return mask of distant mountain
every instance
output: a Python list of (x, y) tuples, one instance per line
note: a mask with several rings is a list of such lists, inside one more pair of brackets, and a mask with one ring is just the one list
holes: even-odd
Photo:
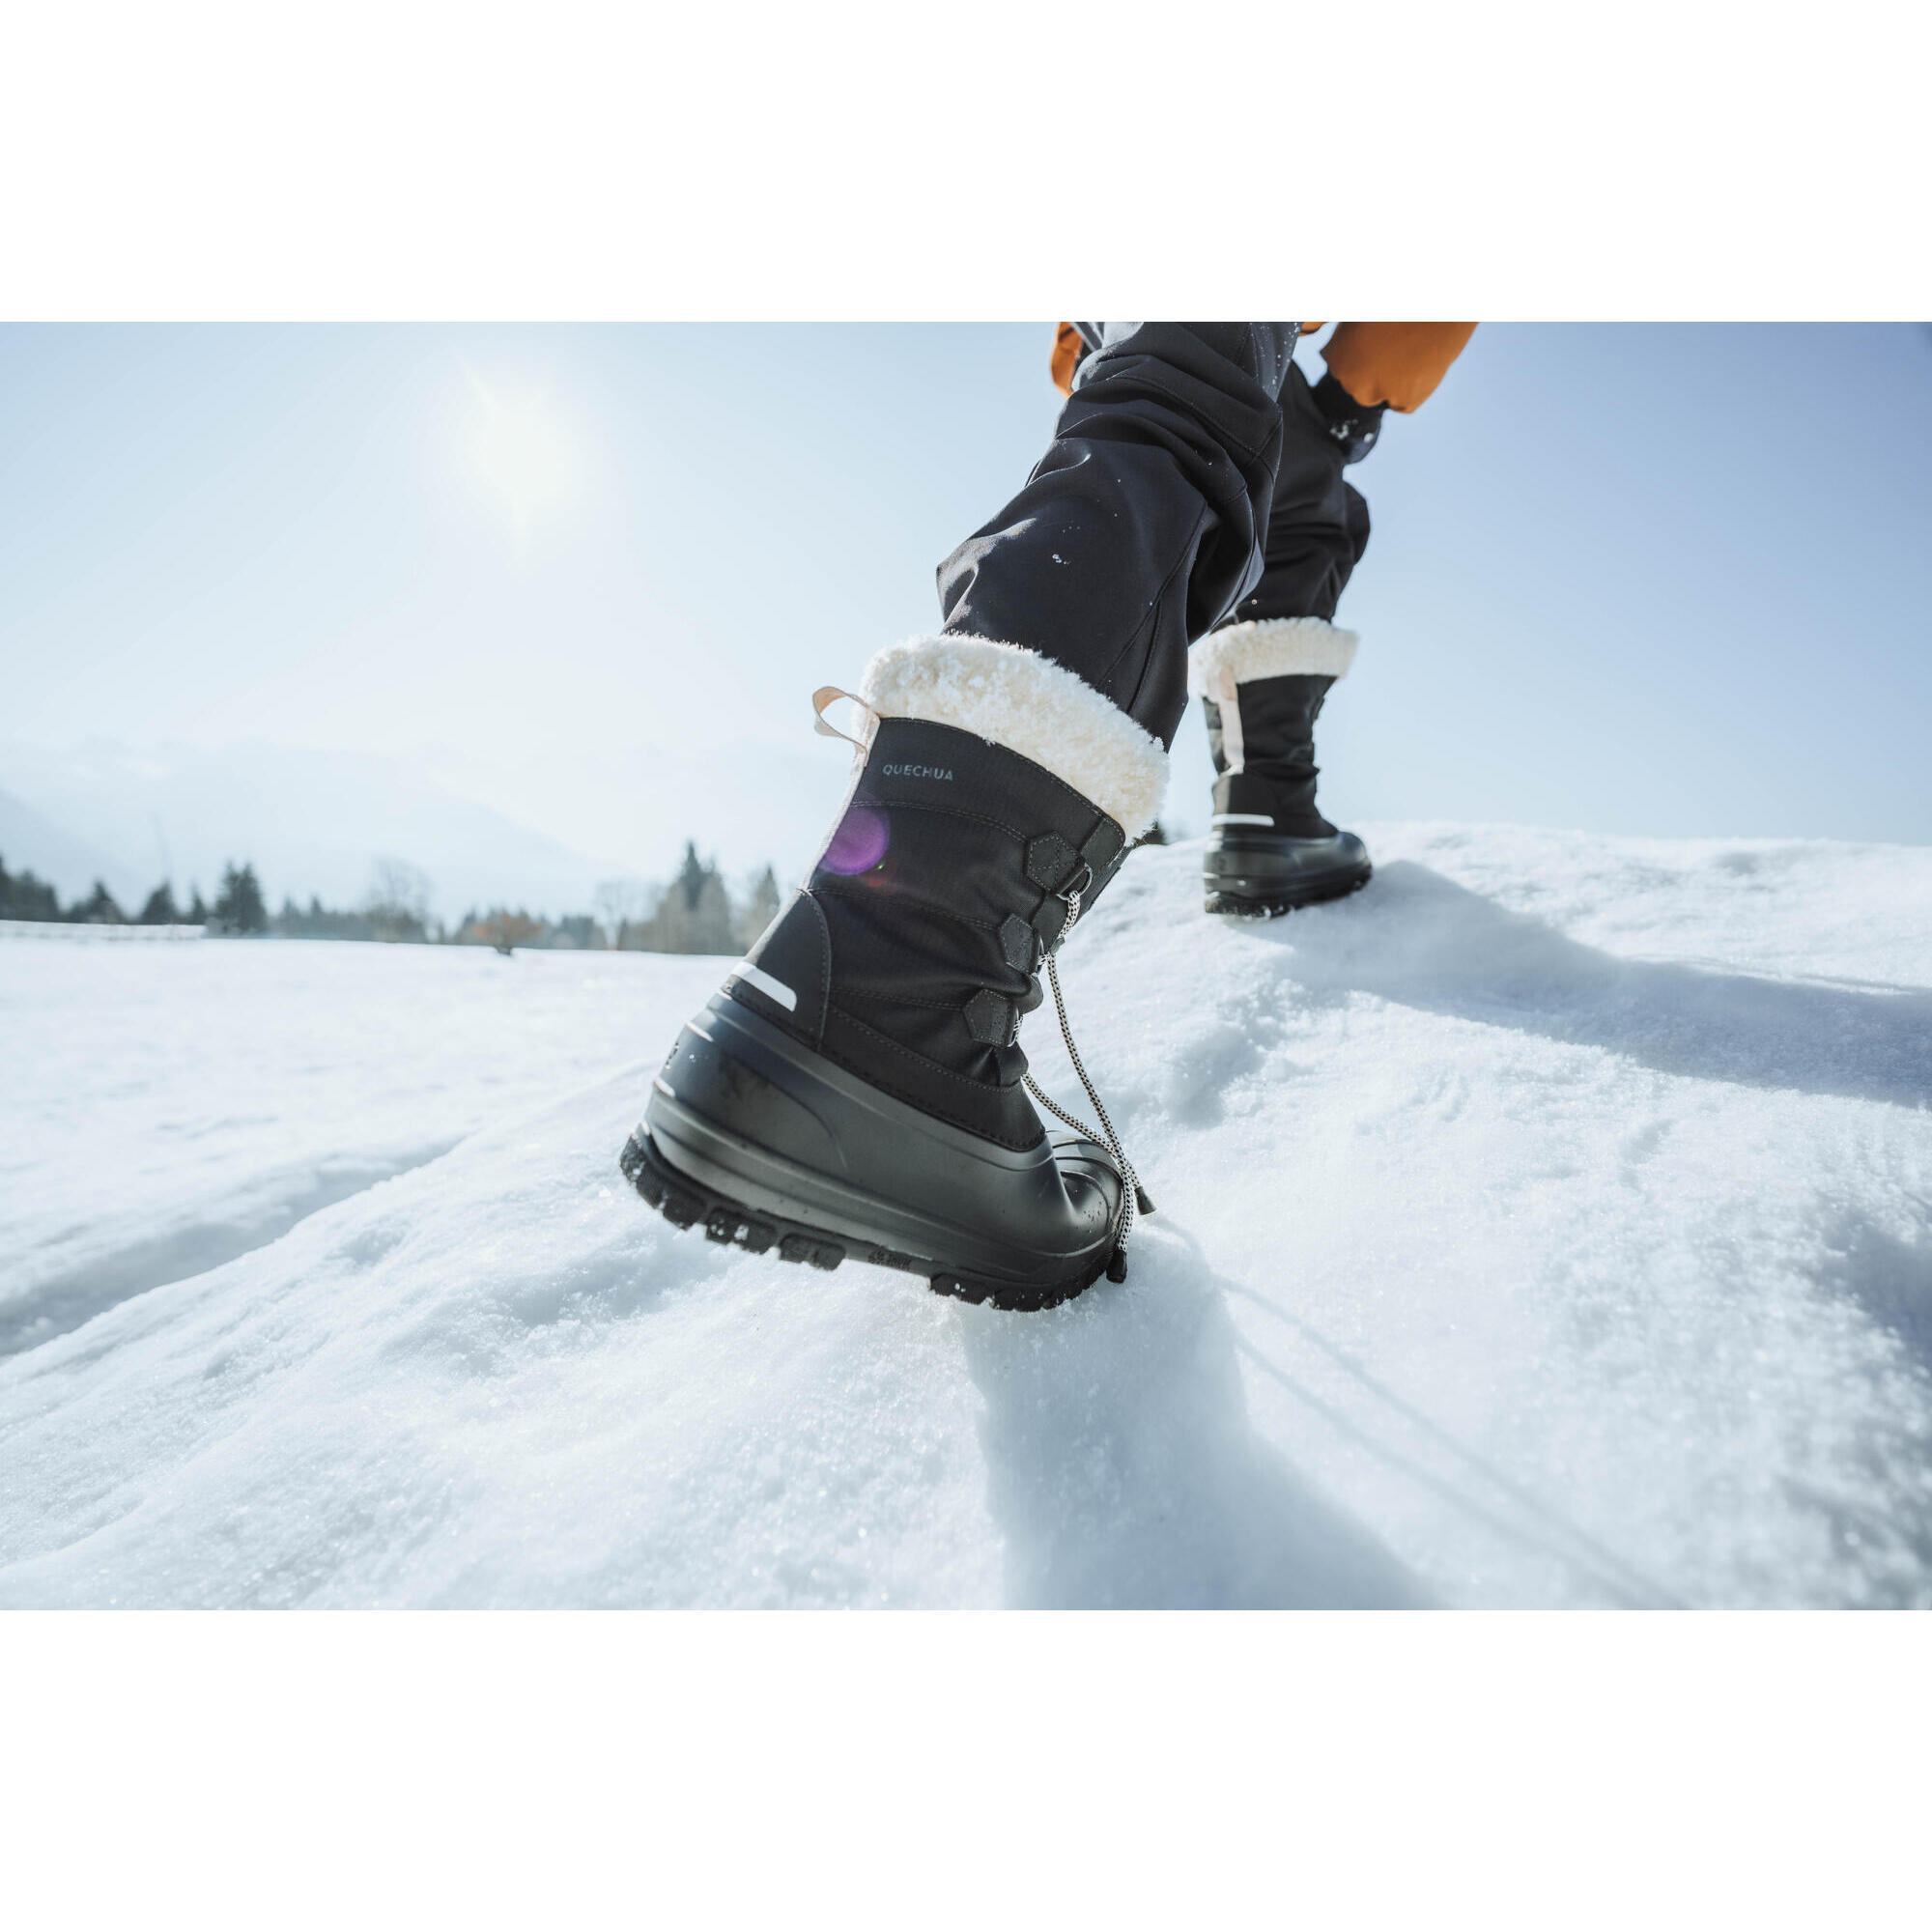
[(87, 895), (97, 878), (102, 880), (124, 904), (131, 897), (137, 904), (159, 876), (148, 877), (145, 870), (69, 835), (12, 793), (0, 789), (0, 858), (14, 873), (28, 870), (56, 886), (65, 900)]
[(227, 862), (253, 861), (272, 908), (287, 895), (305, 904), (312, 894), (334, 905), (356, 904), (366, 896), (377, 861), (400, 858), (429, 876), (435, 912), (453, 919), (469, 906), (502, 901), (554, 916), (591, 909), (596, 887), (623, 869), (594, 861), (488, 805), (458, 797), (398, 758), (246, 745), (212, 751), (177, 745), (139, 751), (116, 743), (97, 742), (59, 753), (15, 743), (0, 747), (0, 851), (11, 867), (29, 866), (72, 897), (101, 875), (123, 902), (138, 901), (165, 874), (183, 895), (195, 884), (211, 895)]
[(806, 873), (838, 810), (850, 777), (850, 752), (811, 735), (809, 721), (788, 743), (735, 739), (717, 720), (694, 719), (688, 731), (670, 743), (642, 741), (622, 753), (593, 746), (539, 745), (515, 765), (469, 758), (448, 746), (424, 754), (424, 774), (447, 794), (481, 800), (528, 824), (539, 825), (572, 849), (609, 856), (611, 869), (662, 880), (674, 872), (688, 838), (734, 877), (771, 863), (781, 880), (797, 880)]

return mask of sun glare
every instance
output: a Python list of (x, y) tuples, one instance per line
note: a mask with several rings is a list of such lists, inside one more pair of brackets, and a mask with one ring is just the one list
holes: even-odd
[(509, 522), (519, 551), (526, 549), (539, 525), (554, 518), (566, 505), (577, 480), (579, 465), (568, 428), (542, 390), (515, 391), (487, 384), (472, 373), (464, 435), (466, 459), (475, 480)]

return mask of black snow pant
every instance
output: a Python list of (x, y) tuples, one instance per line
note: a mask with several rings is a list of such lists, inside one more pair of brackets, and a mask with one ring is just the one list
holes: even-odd
[(1105, 324), (1098, 348), (1083, 358), (1050, 447), (1018, 496), (941, 564), (937, 579), (946, 631), (1024, 645), (1069, 668), (1169, 745), (1186, 707), (1186, 645), (1223, 622), (1283, 616), (1329, 616), (1368, 539), (1367, 504), (1341, 475), (1375, 440), (1381, 412), (1360, 410), (1329, 377), (1312, 388), (1292, 360), (1298, 324)]

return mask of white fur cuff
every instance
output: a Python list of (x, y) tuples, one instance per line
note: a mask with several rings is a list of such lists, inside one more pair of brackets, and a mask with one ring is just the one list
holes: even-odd
[(1316, 617), (1253, 620), (1220, 628), (1195, 642), (1189, 650), (1189, 690), (1193, 695), (1220, 701), (1225, 685), (1287, 675), (1345, 676), (1355, 658), (1358, 636)]
[(858, 695), (878, 716), (914, 718), (959, 727), (1024, 756), (1045, 769), (1117, 821), (1130, 840), (1152, 825), (1163, 796), (1169, 755), (1159, 741), (1074, 672), (1024, 647), (970, 637), (934, 636), (913, 639), (881, 650), (867, 667)]

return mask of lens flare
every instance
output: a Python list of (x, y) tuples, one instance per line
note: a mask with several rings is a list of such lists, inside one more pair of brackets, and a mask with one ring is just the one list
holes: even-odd
[(890, 828), (886, 813), (874, 808), (856, 805), (849, 808), (833, 836), (820, 862), (824, 869), (842, 876), (854, 876), (871, 870), (883, 860), (890, 840)]

